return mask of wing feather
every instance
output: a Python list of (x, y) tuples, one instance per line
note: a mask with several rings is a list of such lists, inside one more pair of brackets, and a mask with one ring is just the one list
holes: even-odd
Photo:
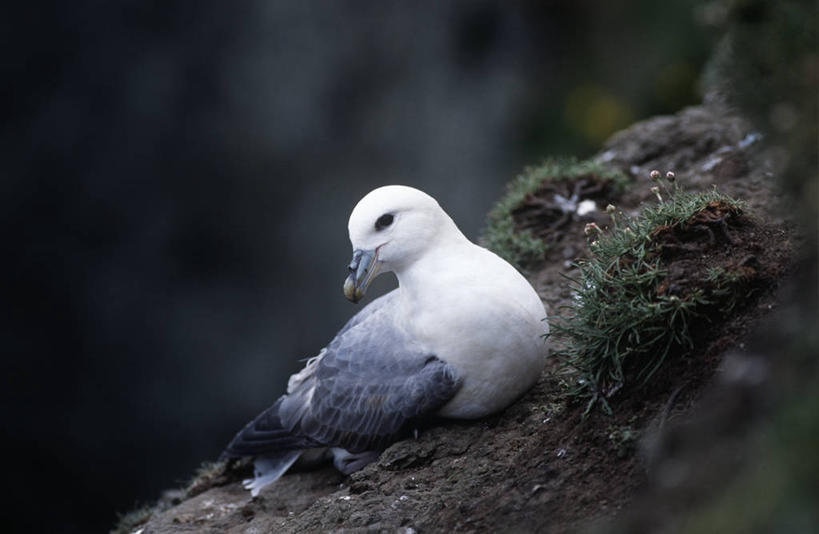
[(394, 320), (397, 295), (394, 291), (374, 301), (348, 322), (330, 344), (299, 373), (290, 378), (287, 394), (245, 427), (234, 439), (225, 452), (226, 456), (248, 456), (286, 450), (319, 446), (341, 447), (353, 453), (382, 449), (396, 439), (408, 421), (430, 414), (447, 402), (458, 390), (460, 383), (454, 369), (414, 341)]

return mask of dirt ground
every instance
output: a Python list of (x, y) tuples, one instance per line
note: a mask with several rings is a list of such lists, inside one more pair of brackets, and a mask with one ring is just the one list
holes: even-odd
[[(476, 422), (440, 421), (420, 430), (418, 437), (401, 441), (388, 448), (377, 462), (346, 478), (329, 468), (288, 474), (254, 499), (239, 484), (242, 469), (222, 472), (188, 492), (168, 492), (160, 502), (161, 509), (128, 531), (141, 533), (386, 532), (569, 532), (602, 528), (629, 514), (635, 500), (641, 500), (662, 469), (666, 429), (684, 424), (698, 413), (710, 410), (711, 391), (725, 379), (725, 354), (743, 347), (762, 316), (778, 306), (776, 287), (791, 268), (792, 251), (798, 242), (795, 226), (780, 214), (786, 212), (773, 185), (776, 169), (769, 163), (760, 138), (742, 120), (705, 107), (692, 107), (672, 116), (652, 118), (615, 135), (596, 158), (634, 178), (623, 196), (597, 201), (602, 210), (609, 201), (625, 212), (635, 213), (641, 203), (655, 201), (648, 178), (650, 170), (673, 171), (684, 189), (701, 190), (717, 185), (720, 191), (746, 202), (742, 224), (730, 228), (741, 252), (729, 253), (720, 245), (722, 261), (747, 261), (760, 276), (726, 322), (702, 323), (696, 352), (669, 362), (647, 388), (624, 391), (612, 399), (613, 416), (596, 409), (586, 420), (580, 418), (585, 406), (566, 404), (562, 396), (564, 385), (553, 360), (532, 391), (502, 413)], [(572, 296), (565, 275), (577, 274), (570, 263), (585, 254), (584, 219), (576, 218), (561, 227), (545, 263), (528, 274), (551, 314), (568, 304)]]

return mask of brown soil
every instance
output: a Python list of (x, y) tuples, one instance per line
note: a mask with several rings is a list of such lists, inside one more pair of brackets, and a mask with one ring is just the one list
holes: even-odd
[[(693, 291), (702, 290), (711, 303), (707, 320), (716, 321), (721, 320), (723, 314), (732, 312), (734, 306), (745, 304), (776, 282), (782, 275), (781, 269), (791, 252), (776, 230), (742, 214), (742, 211), (725, 202), (715, 201), (696, 213), (681, 225), (660, 227), (652, 234), (651, 239), (661, 259), (661, 264), (668, 273), (657, 289), (657, 295), (677, 296), (685, 300)], [(709, 274), (714, 271), (720, 272), (719, 279), (714, 279)]]
[[(734, 307), (724, 321), (708, 323), (694, 353), (667, 363), (647, 387), (617, 396), (612, 417), (596, 409), (585, 421), (581, 416), (585, 406), (564, 403), (564, 381), (553, 361), (533, 390), (501, 414), (475, 422), (447, 421), (422, 429), (417, 438), (401, 441), (388, 448), (377, 462), (345, 479), (331, 468), (289, 474), (254, 499), (238, 485), (242, 469), (218, 469), (192, 492), (171, 494), (148, 521), (139, 526), (143, 534), (189, 532), (572, 532), (611, 521), (637, 497), (660, 460), (657, 446), (666, 429), (705, 409), (702, 399), (725, 352), (744, 343), (760, 317), (777, 304), (774, 289), (788, 270), (795, 238), (794, 227), (776, 215), (772, 180), (758, 142), (748, 143), (749, 128), (741, 120), (701, 107), (640, 123), (612, 138), (598, 158), (632, 175), (635, 183), (616, 201), (618, 209), (634, 212), (641, 202), (653, 201), (648, 174), (651, 169), (674, 170), (683, 187), (700, 190), (717, 183), (721, 191), (747, 202), (743, 215), (716, 205), (684, 229), (659, 229), (654, 239), (663, 244), (662, 254), (675, 265), (662, 292), (682, 291), (708, 267), (721, 266), (747, 282), (748, 297)], [(561, 233), (542, 268), (529, 276), (551, 313), (570, 302), (571, 292), (563, 275), (576, 276), (571, 262), (585, 254), (584, 220), (568, 219), (550, 231)]]

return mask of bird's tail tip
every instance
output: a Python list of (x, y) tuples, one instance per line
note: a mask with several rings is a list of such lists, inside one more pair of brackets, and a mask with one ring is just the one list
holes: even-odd
[(289, 451), (273, 456), (263, 456), (259, 457), (254, 460), (254, 478), (243, 480), (242, 484), (245, 489), (250, 491), (252, 497), (256, 497), (263, 488), (273, 483), (281, 477), (296, 461), (302, 454), (302, 450)]

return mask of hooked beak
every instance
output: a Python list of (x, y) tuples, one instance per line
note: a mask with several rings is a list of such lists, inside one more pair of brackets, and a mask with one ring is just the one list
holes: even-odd
[(354, 251), (352, 260), (348, 267), (350, 273), (344, 283), (344, 293), (347, 299), (356, 304), (362, 298), (373, 279), (377, 276), (380, 266), (378, 259), (379, 247), (373, 250), (364, 250), (358, 249)]

